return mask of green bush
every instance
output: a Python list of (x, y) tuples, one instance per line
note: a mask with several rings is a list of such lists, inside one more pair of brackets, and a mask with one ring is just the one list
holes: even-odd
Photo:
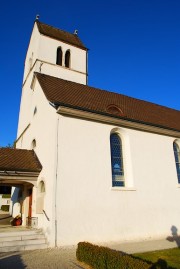
[(9, 211), (9, 205), (2, 205), (1, 208), (2, 211)]
[(76, 256), (78, 260), (87, 264), (91, 266), (92, 268), (97, 269), (148, 269), (152, 268), (154, 269), (157, 267), (154, 267), (152, 263), (147, 262), (134, 257), (133, 256), (120, 251), (112, 250), (106, 247), (102, 247), (88, 243), (89, 242), (79, 242), (78, 245), (76, 252)]

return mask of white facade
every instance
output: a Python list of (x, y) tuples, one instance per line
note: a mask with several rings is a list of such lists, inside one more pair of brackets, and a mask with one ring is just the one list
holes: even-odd
[[(33, 188), (32, 216), (38, 217), (38, 226), (44, 229), (49, 242), (50, 246), (76, 244), (80, 241), (101, 242), (120, 241), (164, 237), (170, 236), (172, 224), (180, 231), (180, 187), (178, 183), (173, 148), (173, 144), (175, 140), (180, 144), (180, 134), (169, 131), (169, 135), (156, 127), (146, 130), (144, 126), (139, 125), (134, 128), (122, 125), (120, 121), (115, 124), (106, 121), (102, 122), (92, 119), (87, 120), (78, 116), (74, 117), (69, 114), (58, 112), (47, 100), (36, 78), (32, 87), (33, 73), (35, 71), (85, 84), (86, 80), (86, 55), (85, 51), (50, 38), (40, 35), (35, 23), (26, 58), (24, 78), (16, 148), (32, 149), (34, 139), (36, 143), (35, 151), (43, 167), (38, 179)], [(110, 136), (112, 132), (118, 133), (122, 141), (124, 167), (125, 187), (112, 187)], [(60, 66), (55, 66), (56, 51), (58, 46), (71, 50), (73, 70)], [(28, 199), (24, 204), (24, 219), (27, 215)], [(31, 68), (28, 67), (30, 55), (33, 55), (31, 64)], [(42, 182), (46, 188), (41, 192)]]
[[(61, 244), (73, 244), (83, 240), (96, 242), (109, 241), (128, 240), (166, 236), (170, 234), (172, 225), (180, 229), (180, 222), (179, 218), (180, 210), (179, 204), (180, 194), (180, 189), (177, 183), (177, 177), (173, 151), (172, 147), (174, 139), (170, 137), (113, 126), (71, 118), (62, 117), (61, 122), (59, 140), (59, 166), (58, 174), (60, 179), (57, 184), (57, 193), (61, 193), (58, 201), (59, 207), (57, 215), (58, 217), (58, 242)], [(110, 133), (114, 130), (122, 136), (123, 146), (126, 188), (112, 187), (110, 147)]]

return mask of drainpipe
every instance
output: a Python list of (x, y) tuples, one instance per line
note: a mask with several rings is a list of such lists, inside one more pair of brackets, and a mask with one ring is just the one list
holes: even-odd
[(59, 146), (58, 144), (59, 128), (59, 116), (58, 114), (57, 125), (56, 140), (56, 163), (55, 178), (55, 206), (54, 204), (55, 208), (55, 247), (57, 247), (57, 188), (58, 172), (58, 150)]
[(88, 85), (88, 50), (86, 50), (86, 85)]

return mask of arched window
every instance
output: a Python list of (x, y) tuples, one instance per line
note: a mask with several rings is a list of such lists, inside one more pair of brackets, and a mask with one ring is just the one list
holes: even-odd
[(34, 110), (33, 114), (34, 116), (37, 112), (37, 107), (35, 107)]
[(177, 173), (178, 181), (179, 185), (180, 183), (180, 150), (179, 145), (175, 142), (174, 141), (173, 145), (175, 160)]
[(113, 133), (110, 137), (111, 154), (111, 158), (112, 176), (112, 186), (115, 187), (123, 187), (125, 186), (124, 175), (123, 162), (122, 147), (122, 143), (121, 139), (117, 133)]
[(44, 181), (40, 181), (38, 188), (39, 186), (38, 190), (39, 188), (39, 193), (45, 193), (45, 185)]
[(34, 138), (31, 144), (31, 149), (35, 149), (36, 147), (36, 140)]
[(44, 205), (45, 189), (45, 184), (43, 180), (41, 180), (38, 185), (37, 199), (36, 206), (36, 213), (38, 214), (42, 214), (44, 209)]
[(65, 67), (68, 67), (69, 69), (70, 65), (70, 52), (68, 49), (65, 54)]
[(57, 50), (57, 54), (56, 63), (57, 65), (61, 65), (62, 67), (62, 51), (61, 47), (58, 47)]

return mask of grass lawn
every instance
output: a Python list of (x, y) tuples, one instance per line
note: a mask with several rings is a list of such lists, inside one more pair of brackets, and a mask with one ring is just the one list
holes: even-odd
[(167, 268), (180, 269), (180, 248), (173, 248), (175, 249), (171, 249), (165, 250), (157, 251), (142, 253), (135, 254), (132, 256), (138, 257), (144, 260), (150, 261), (154, 263), (159, 262), (158, 264), (162, 266), (162, 267), (159, 268)]

